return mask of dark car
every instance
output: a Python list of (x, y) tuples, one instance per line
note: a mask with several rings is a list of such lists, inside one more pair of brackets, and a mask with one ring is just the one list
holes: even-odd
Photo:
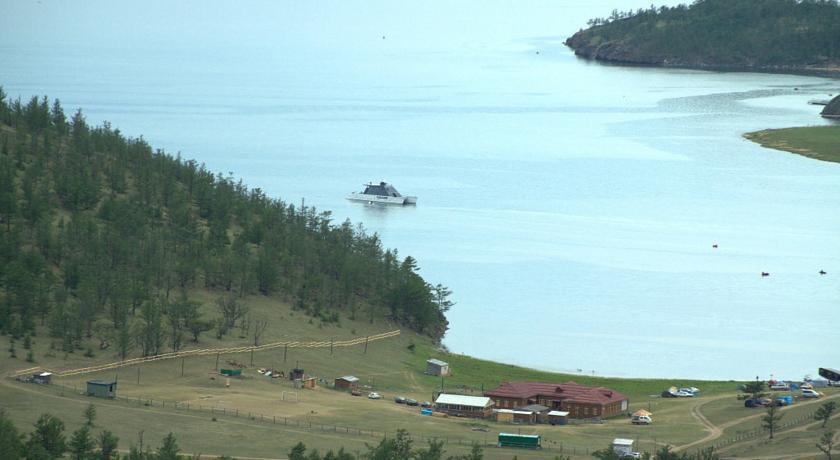
[(749, 408), (762, 407), (770, 405), (773, 401), (768, 398), (758, 398), (756, 399), (749, 399), (745, 401), (744, 406)]
[(394, 398), (395, 403), (400, 404), (405, 404), (407, 399), (401, 396), (398, 396)]
[(409, 406), (418, 406), (419, 404), (417, 400), (411, 399), (405, 399), (405, 404), (407, 404)]
[(430, 408), (432, 407), (432, 403), (428, 401), (424, 401), (420, 403), (420, 406), (424, 408)]

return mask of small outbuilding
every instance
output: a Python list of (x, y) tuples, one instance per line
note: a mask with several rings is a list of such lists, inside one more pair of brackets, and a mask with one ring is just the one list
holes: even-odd
[(293, 381), (297, 379), (301, 379), (301, 381), (304, 377), (304, 369), (302, 368), (293, 368), (289, 373), (289, 380)]
[(568, 419), (569, 411), (558, 411), (554, 410), (547, 413), (547, 420), (549, 424), (554, 425), (564, 425), (568, 424)]
[(426, 374), (436, 376), (446, 376), (450, 375), (450, 369), (449, 364), (443, 361), (436, 359), (432, 358), (432, 359), (427, 360), (427, 365)]
[(614, 453), (618, 454), (619, 457), (630, 456), (634, 453), (633, 446), (635, 440), (629, 439), (619, 438), (615, 438), (612, 444), (612, 448)]
[(440, 394), (436, 400), (434, 406), (436, 411), (455, 416), (477, 418), (485, 418), (491, 415), (492, 411), (493, 401), (487, 397), (482, 397), (446, 394)]
[(509, 409), (494, 409), (493, 412), (495, 416), (497, 422), (504, 423), (512, 423), (514, 420), (513, 415), (515, 410)]
[(39, 372), (41, 373), (36, 373), (32, 375), (32, 382), (38, 384), (50, 384), (51, 380), (52, 372)]
[(498, 447), (507, 447), (526, 448), (537, 449), (541, 448), (541, 437), (538, 435), (527, 435), (508, 433), (499, 433), (498, 438)]
[(335, 388), (350, 390), (357, 388), (359, 384), (359, 380), (357, 377), (350, 375), (336, 378), (334, 384)]
[(87, 382), (87, 395), (102, 398), (115, 398), (116, 394), (117, 382), (114, 380), (91, 380)]

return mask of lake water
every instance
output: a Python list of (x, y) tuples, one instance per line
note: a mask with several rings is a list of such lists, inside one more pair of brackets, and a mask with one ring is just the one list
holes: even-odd
[[(604, 375), (750, 379), (756, 376), (799, 378), (821, 366), (840, 366), (840, 166), (761, 148), (741, 138), (743, 132), (764, 128), (826, 123), (806, 101), (839, 91), (837, 80), (804, 76), (705, 72), (607, 66), (578, 60), (561, 42), (592, 17), (644, 4), (632, 1), (468, 2), (425, 2), (410, 6), (389, 2), (255, 3), (243, 10), (212, 2), (143, 2), (133, 6), (91, 1), (81, 5), (47, 0), (7, 4), (0, 20), (0, 85), (14, 97), (42, 94), (60, 98), (67, 112), (81, 106), (92, 124), (107, 120), (128, 135), (142, 135), (154, 145), (205, 163), (212, 171), (228, 172), (275, 197), (333, 212), (336, 223), (348, 218), (380, 234), (386, 245), (418, 259), (424, 278), (450, 286), (454, 293), (446, 344), (453, 352), (545, 369)], [(391, 181), (402, 193), (419, 196), (417, 207), (376, 207), (347, 202), (343, 197), (366, 181)]]

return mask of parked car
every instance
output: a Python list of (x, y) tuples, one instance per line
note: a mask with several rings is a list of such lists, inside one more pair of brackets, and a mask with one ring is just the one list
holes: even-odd
[(774, 383), (769, 386), (770, 390), (777, 391), (789, 391), (790, 387), (787, 383), (783, 382), (777, 382), (775, 383)]
[(368, 396), (369, 399), (372, 399), (377, 400), (382, 398), (382, 397), (379, 393), (375, 392), (370, 392)]
[(813, 388), (814, 388), (812, 384), (808, 382), (806, 382), (799, 385), (800, 389), (806, 389), (813, 390)]
[(351, 390), (351, 395), (354, 396), (362, 396), (362, 392), (359, 389), (355, 388)]
[(695, 396), (697, 396), (700, 392), (701, 391), (697, 388), (695, 387), (683, 387), (685, 388), (680, 388), (679, 391), (683, 391), (691, 393)]
[(818, 398), (822, 396), (821, 393), (818, 392), (812, 389), (803, 389), (802, 391), (801, 389), (802, 397), (805, 398)]
[(750, 408), (767, 406), (771, 404), (772, 400), (768, 398), (757, 398), (755, 399), (747, 399), (744, 404), (744, 406)]
[(420, 403), (420, 406), (424, 408), (430, 408), (432, 407), (432, 403), (429, 401), (424, 401)]
[(836, 381), (830, 380), (828, 382), (828, 386), (835, 386), (840, 387), (840, 381)]
[(409, 406), (418, 406), (419, 404), (420, 403), (416, 400), (412, 399), (405, 399), (405, 404)]
[(398, 396), (394, 398), (395, 403), (400, 404), (405, 404), (407, 399), (401, 396)]
[(675, 398), (677, 397), (676, 392), (672, 392), (668, 390), (666, 390), (661, 393), (661, 397), (664, 398)]
[(680, 390), (675, 393), (675, 395), (678, 397), (693, 397), (695, 396), (694, 393), (688, 391)]
[(637, 416), (636, 415), (632, 416), (631, 421), (634, 424), (648, 424), (648, 425), (652, 423), (652, 418), (649, 416), (645, 415), (641, 415)]
[(624, 459), (641, 459), (641, 453), (637, 452), (631, 452), (629, 453), (625, 453), (619, 458)]

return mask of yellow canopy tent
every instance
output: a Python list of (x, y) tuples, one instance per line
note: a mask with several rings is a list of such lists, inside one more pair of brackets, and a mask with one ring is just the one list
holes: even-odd
[(631, 414), (634, 416), (652, 416), (653, 414), (647, 410), (641, 409)]

